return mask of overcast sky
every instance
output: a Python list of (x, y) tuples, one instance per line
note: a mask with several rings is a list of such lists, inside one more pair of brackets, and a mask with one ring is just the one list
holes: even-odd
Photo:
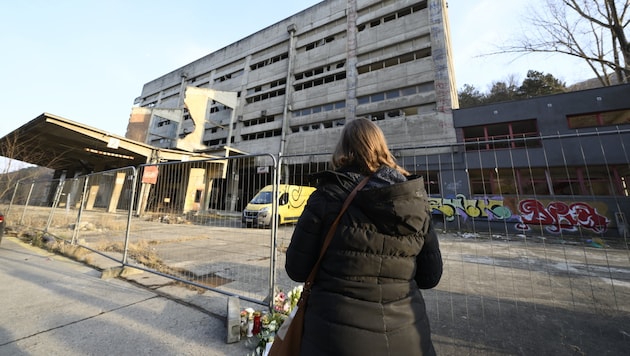
[[(0, 138), (45, 112), (124, 136), (133, 100), (140, 95), (144, 84), (319, 2), (315, 0), (222, 1), (194, 0), (167, 1), (163, 0), (112, 0), (104, 1), (68, 0), (30, 0), (26, 1), (3, 1), (0, 5), (0, 81), (2, 88), (0, 95)], [(520, 82), (529, 68), (550, 74), (570, 84), (592, 76), (584, 67), (563, 57), (525, 57), (514, 61), (515, 56), (497, 56), (478, 58), (478, 54), (492, 51), (495, 45), (527, 29), (522, 24), (527, 3), (536, 4), (544, 0), (449, 0), (449, 15), (457, 88), (469, 83), (486, 92), (490, 83), (514, 75)]]

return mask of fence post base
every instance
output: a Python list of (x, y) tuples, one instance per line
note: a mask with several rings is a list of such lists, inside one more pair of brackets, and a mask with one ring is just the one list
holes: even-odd
[(227, 338), (226, 343), (234, 343), (240, 341), (240, 334), (241, 330), (240, 319), (240, 300), (238, 296), (229, 296), (227, 306)]

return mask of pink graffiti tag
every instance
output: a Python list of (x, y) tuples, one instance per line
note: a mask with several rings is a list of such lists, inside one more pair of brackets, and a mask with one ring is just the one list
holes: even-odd
[(568, 205), (563, 202), (550, 202), (546, 209), (540, 201), (533, 199), (524, 199), (519, 204), (519, 208), (522, 223), (518, 224), (517, 228), (523, 230), (529, 230), (529, 224), (542, 225), (546, 225), (546, 229), (550, 232), (555, 233), (559, 233), (563, 230), (576, 231), (578, 227), (585, 228), (597, 233), (605, 232), (610, 221), (606, 216), (599, 215), (596, 209), (585, 203), (579, 202)]

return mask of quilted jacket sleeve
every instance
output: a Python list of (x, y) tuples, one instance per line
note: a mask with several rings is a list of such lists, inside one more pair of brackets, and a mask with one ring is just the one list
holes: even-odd
[(433, 226), (429, 220), (429, 225), (422, 250), (416, 259), (416, 270), (415, 279), (420, 289), (429, 289), (437, 286), (441, 278), (443, 270), (443, 263), (438, 238)]
[(322, 221), (324, 213), (326, 210), (326, 201), (321, 192), (315, 191), (311, 196), (308, 201), (304, 211), (300, 217), (294, 230), (286, 255), (285, 269), (289, 277), (296, 282), (304, 282), (307, 278), (317, 260), (322, 243)]

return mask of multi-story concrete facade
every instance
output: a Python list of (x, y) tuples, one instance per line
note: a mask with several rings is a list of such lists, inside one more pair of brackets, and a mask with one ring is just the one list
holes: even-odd
[[(426, 144), (456, 142), (451, 111), (458, 104), (453, 71), (445, 0), (327, 0), (145, 84), (129, 123), (127, 136), (154, 146), (215, 153), (227, 147), (248, 153), (298, 154), (331, 151), (346, 120), (356, 117), (367, 117), (379, 123), (392, 147), (400, 147), (419, 142)], [(194, 117), (191, 107), (184, 107), (188, 87), (205, 89), (218, 95), (234, 94), (235, 102), (230, 105), (217, 96), (210, 96), (209, 105), (202, 110), (202, 117)], [(192, 145), (182, 143), (193, 139)]]

